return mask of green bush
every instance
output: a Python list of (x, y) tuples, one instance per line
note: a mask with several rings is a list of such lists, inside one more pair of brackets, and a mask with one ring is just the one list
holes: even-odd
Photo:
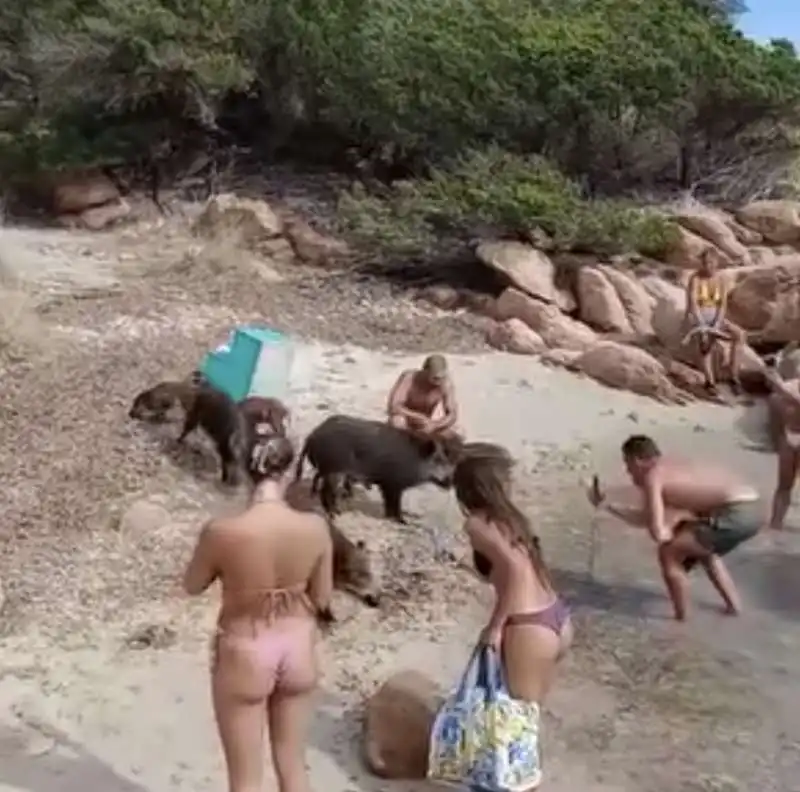
[(658, 255), (670, 241), (672, 226), (661, 216), (618, 200), (584, 200), (577, 186), (547, 161), (537, 156), (513, 155), (499, 148), (468, 152), (447, 169), (436, 169), (429, 179), (402, 182), (386, 197), (371, 196), (360, 188), (345, 194), (340, 201), (339, 209), (346, 228), (361, 241), (398, 254), (418, 253), (436, 246), (439, 238), (470, 237), (476, 227), (489, 227), (501, 234), (520, 234), (537, 227), (545, 231), (560, 250), (586, 250), (608, 254), (636, 250), (648, 255)]

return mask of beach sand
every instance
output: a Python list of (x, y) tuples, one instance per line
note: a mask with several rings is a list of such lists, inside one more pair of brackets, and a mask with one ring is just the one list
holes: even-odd
[[(459, 423), (471, 438), (505, 443), (519, 459), (516, 482), (519, 500), (533, 517), (562, 590), (575, 607), (579, 638), (548, 705), (545, 737), (546, 789), (554, 792), (660, 790), (800, 790), (794, 746), (800, 738), (800, 671), (795, 660), (800, 631), (795, 536), (757, 538), (731, 561), (748, 610), (740, 619), (724, 619), (705, 580), (693, 583), (694, 612), (689, 626), (673, 625), (646, 536), (602, 518), (596, 524), (582, 490), (595, 470), (609, 483), (623, 482), (617, 447), (629, 433), (649, 433), (669, 451), (705, 455), (741, 470), (768, 493), (774, 478), (774, 458), (749, 449), (734, 427), (737, 411), (713, 406), (667, 407), (544, 366), (532, 359), (494, 353), (450, 357), (461, 408)], [(0, 791), (5, 792), (135, 792), (201, 792), (225, 789), (225, 777), (208, 695), (207, 640), (215, 612), (216, 592), (191, 603), (164, 585), (117, 602), (110, 583), (108, 607), (95, 614), (81, 612), (82, 629), (59, 633), (53, 627), (56, 611), (47, 609), (0, 642)], [(407, 506), (418, 517), (405, 529), (365, 516), (345, 515), (342, 526), (367, 536), (375, 551), (386, 556), (387, 577), (397, 594), (382, 611), (369, 611), (337, 594), (337, 603), (347, 617), (322, 647), (324, 675), (307, 758), (314, 789), (329, 792), (422, 789), (426, 784), (379, 781), (366, 774), (360, 759), (361, 700), (392, 671), (412, 667), (425, 671), (447, 687), (455, 683), (490, 605), (486, 591), (467, 574), (433, 560), (431, 549), (437, 542), (463, 552), (459, 512), (451, 494), (424, 487), (409, 494)], [(290, 399), (299, 436), (332, 410), (379, 417), (389, 388), (400, 369), (417, 364), (420, 358), (310, 342), (298, 348)], [(70, 553), (75, 592), (63, 594), (60, 614), (80, 609), (81, 586), (113, 559), (89, 537)], [(206, 512), (174, 509), (178, 516), (158, 539), (186, 554)], [(175, 632), (165, 648), (131, 649), (125, 642), (137, 625), (159, 625)], [(145, 579), (154, 537), (120, 536), (118, 555), (138, 555)], [(593, 577), (588, 570), (593, 525), (601, 538)], [(149, 494), (168, 509), (177, 502), (170, 492)], [(225, 499), (218, 492), (207, 511), (223, 508)]]

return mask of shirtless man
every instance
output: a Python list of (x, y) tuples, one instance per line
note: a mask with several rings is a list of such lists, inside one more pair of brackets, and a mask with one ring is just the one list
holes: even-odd
[[(457, 406), (453, 387), (448, 372), (446, 360), (442, 355), (435, 354), (426, 358), (420, 370), (406, 370), (401, 374), (390, 392), (387, 409), (389, 422), (392, 426), (417, 432), (423, 435), (445, 437), (455, 434), (454, 426), (457, 420)], [(438, 407), (441, 407), (441, 416), (434, 417)]]
[[(630, 436), (622, 446), (623, 459), (633, 484), (643, 492), (645, 505), (644, 520), (651, 536), (658, 548), (658, 561), (678, 621), (685, 621), (687, 606), (687, 572), (699, 563), (725, 603), (725, 612), (734, 615), (740, 613), (740, 604), (735, 587), (721, 557), (757, 534), (763, 520), (763, 511), (758, 492), (728, 472), (705, 465), (664, 457), (653, 440), (646, 435)], [(691, 516), (671, 527), (667, 523), (666, 512), (688, 512)], [(604, 508), (609, 512), (638, 527), (638, 520), (632, 519), (630, 514), (606, 504)], [(604, 495), (594, 487), (589, 498), (596, 507), (604, 503)]]
[(791, 502), (792, 491), (800, 469), (800, 359), (798, 359), (793, 371), (789, 371), (791, 378), (784, 380), (777, 371), (768, 371), (764, 373), (773, 390), (769, 400), (770, 416), (773, 424), (778, 456), (778, 480), (773, 499), (770, 527), (776, 530), (782, 530)]
[(316, 618), (329, 622), (332, 587), (332, 543), (329, 530), (323, 518), (294, 510), (284, 501), (284, 491), (294, 455), (290, 441), (279, 434), (256, 438), (248, 454), (248, 474), (256, 487), (249, 507), (239, 515), (212, 520), (202, 529), (192, 558), (185, 572), (184, 585), (187, 594), (200, 595), (219, 579), (222, 599), (213, 644), (211, 671), (213, 704), (227, 767), (229, 792), (253, 792), (261, 789), (266, 762), (264, 736), (267, 723), (272, 760), (280, 792), (295, 792), (309, 789), (305, 758), (306, 740), (318, 676)]
[(684, 343), (695, 340), (701, 359), (706, 388), (712, 392), (716, 390), (716, 379), (713, 362), (714, 349), (721, 343), (729, 345), (728, 364), (732, 389), (737, 394), (741, 389), (738, 374), (740, 353), (745, 341), (745, 332), (726, 317), (728, 293), (727, 284), (718, 272), (719, 254), (714, 248), (709, 248), (702, 254), (698, 270), (692, 273), (687, 283), (687, 306), (684, 320), (688, 328)]

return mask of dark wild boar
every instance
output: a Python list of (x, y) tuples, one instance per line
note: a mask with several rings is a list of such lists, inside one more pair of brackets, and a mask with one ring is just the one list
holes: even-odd
[[(381, 592), (381, 581), (371, 554), (364, 541), (353, 542), (327, 518), (333, 546), (333, 576), (335, 588), (351, 594), (370, 607), (379, 607)], [(305, 482), (293, 482), (287, 489), (285, 496), (288, 504), (299, 511), (319, 512), (318, 500), (310, 495)], [(329, 611), (317, 615), (324, 624), (335, 621), (333, 614)]]
[(449, 457), (440, 441), (423, 438), (380, 421), (369, 420), (334, 414), (313, 430), (306, 440), (297, 463), (295, 481), (302, 477), (304, 460), (308, 460), (318, 473), (321, 483), (320, 499), (325, 513), (330, 516), (337, 514), (337, 499), (339, 488), (355, 482), (368, 486), (375, 484), (383, 497), (385, 517), (404, 524), (401, 504), (402, 494), (408, 489), (427, 483), (432, 483), (446, 489), (452, 486), (453, 460)]
[(247, 445), (252, 431), (237, 404), (226, 394), (203, 382), (197, 383), (189, 380), (182, 382), (164, 382), (137, 395), (129, 412), (129, 418), (147, 421), (161, 421), (176, 402), (180, 403), (185, 412), (183, 428), (176, 442), (182, 443), (199, 425), (213, 442), (221, 460), (222, 466), (222, 483), (235, 484), (239, 479), (239, 472), (243, 464)]

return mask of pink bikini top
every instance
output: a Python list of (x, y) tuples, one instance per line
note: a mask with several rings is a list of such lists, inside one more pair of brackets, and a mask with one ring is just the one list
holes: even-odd
[(235, 619), (250, 617), (255, 630), (259, 622), (267, 625), (289, 614), (299, 606), (310, 615), (314, 615), (315, 610), (306, 590), (307, 583), (301, 583), (291, 587), (256, 589), (243, 589), (236, 592), (237, 600), (233, 605), (228, 601), (221, 607), (217, 621), (218, 629), (223, 629), (225, 624)]

